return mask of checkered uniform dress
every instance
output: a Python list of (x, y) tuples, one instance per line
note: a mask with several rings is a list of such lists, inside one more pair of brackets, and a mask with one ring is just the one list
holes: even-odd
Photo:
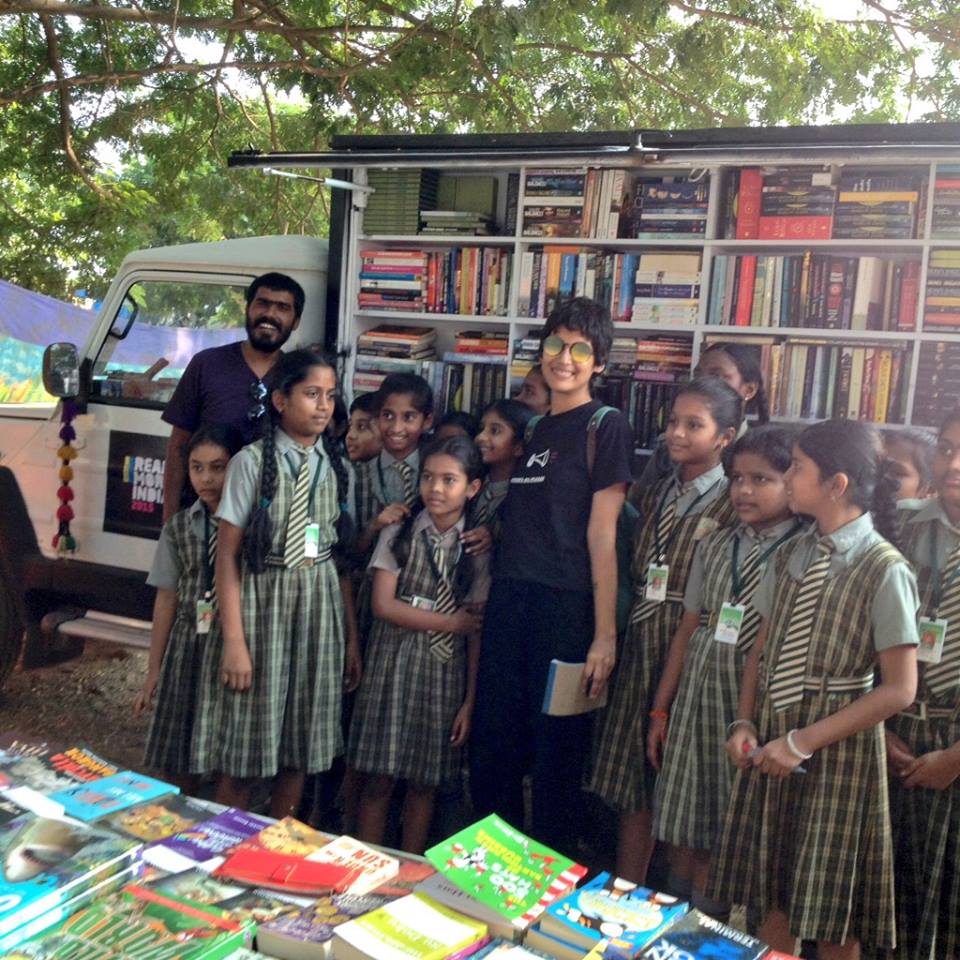
[(360, 531), (364, 530), (381, 510), (377, 494), (376, 471), (376, 456), (370, 460), (353, 465), (354, 475), (354, 502), (356, 527)]
[[(727, 726), (736, 718), (743, 663), (758, 634), (759, 620), (750, 603), (754, 590), (742, 592), (739, 601), (748, 607), (737, 645), (718, 642), (714, 637), (719, 613), (732, 594), (731, 548), (739, 528), (724, 528), (709, 535), (700, 543), (704, 572), (701, 623), (690, 638), (677, 693), (672, 704), (661, 770), (656, 786), (653, 830), (657, 839), (678, 846), (710, 851), (723, 824), (735, 771), (724, 750)], [(741, 576), (750, 573), (743, 566), (744, 555), (751, 549), (741, 541)], [(761, 543), (761, 552), (771, 543)], [(750, 577), (754, 589), (758, 581)]]
[(180, 575), (176, 586), (177, 604), (175, 617), (164, 653), (155, 699), (156, 705), (147, 736), (144, 762), (147, 766), (169, 773), (183, 774), (188, 772), (199, 681), (200, 663), (205, 646), (213, 642), (218, 643), (219, 619), (215, 619), (209, 635), (198, 635), (196, 629), (196, 602), (204, 597), (206, 586), (206, 547), (203, 522), (196, 524), (190, 510), (182, 510), (169, 520), (166, 526), (167, 534), (180, 562)]
[[(892, 947), (894, 940), (893, 858), (885, 768), (886, 759), (882, 725), (877, 725), (820, 750), (804, 763), (808, 773), (776, 779), (753, 769), (736, 772), (724, 828), (715, 846), (714, 869), (706, 892), (723, 901), (748, 904), (763, 915), (776, 908), (786, 912), (793, 936), (836, 943), (856, 937), (868, 948)], [(870, 678), (877, 658), (870, 631), (872, 600), (888, 568), (905, 560), (891, 544), (880, 540), (825, 583), (815, 610), (806, 665), (806, 678)], [(760, 742), (766, 743), (832, 714), (863, 695), (863, 691), (842, 693), (805, 688), (799, 702), (775, 712), (764, 681), (768, 671), (775, 675), (779, 650), (787, 633), (800, 582), (790, 575), (787, 564), (801, 537), (787, 542), (775, 556), (776, 588), (758, 690)]]
[[(202, 704), (194, 736), (194, 770), (216, 770), (235, 777), (271, 777), (283, 768), (311, 773), (325, 771), (342, 749), (340, 717), (344, 662), (344, 634), (342, 600), (333, 560), (292, 568), (270, 565), (261, 575), (242, 570), (241, 611), (246, 642), (253, 665), (251, 689), (242, 692), (230, 691), (221, 682), (222, 641), (207, 642), (202, 669)], [(335, 524), (339, 513), (335, 472), (329, 465), (325, 477), (315, 488), (311, 520), (320, 524), (319, 547), (321, 554), (336, 542)], [(295, 486), (286, 463), (279, 458), (277, 490), (270, 508), (274, 532), (270, 555), (283, 557), (287, 521)], [(262, 452), (261, 441), (249, 447), (259, 463)]]
[[(668, 598), (646, 619), (630, 624), (618, 652), (618, 662), (612, 677), (608, 704), (598, 717), (595, 732), (592, 769), (586, 787), (621, 812), (652, 810), (656, 775), (646, 758), (647, 716), (658, 684), (672, 637), (682, 616), (682, 595), (699, 537), (733, 523), (736, 516), (726, 492), (727, 486), (724, 479), (698, 503), (696, 508), (677, 522), (677, 532), (669, 546), (665, 561), (669, 566)], [(646, 518), (639, 532), (634, 550), (633, 577), (636, 588), (632, 613), (643, 600), (643, 583), (652, 551), (656, 525), (656, 510), (665, 492), (676, 481), (672, 474), (645, 492), (641, 501), (641, 516)]]
[[(455, 637), (453, 657), (444, 663), (430, 652), (430, 633), (409, 630), (375, 617), (349, 737), (348, 758), (351, 765), (361, 771), (404, 779), (423, 786), (436, 786), (459, 776), (461, 750), (450, 746), (449, 739), (453, 722), (466, 696), (466, 643), (463, 637)], [(396, 597), (408, 600), (414, 596), (436, 600), (437, 586), (422, 533), (413, 536), (409, 561), (398, 575)], [(454, 548), (447, 551), (447, 570), (452, 568)]]
[[(933, 960), (960, 955), (960, 780), (945, 790), (902, 787), (899, 778), (890, 778), (892, 820), (896, 861), (896, 876), (898, 957), (908, 960)], [(960, 675), (955, 688), (935, 696), (924, 683), (926, 664), (920, 663), (917, 699), (938, 714), (927, 719), (901, 714), (888, 721), (888, 727), (905, 742), (915, 756), (947, 748), (960, 740)], [(904, 524), (902, 537), (905, 555), (913, 561), (917, 574), (921, 617), (932, 613), (934, 583), (928, 555), (917, 548), (917, 539), (940, 520), (932, 520), (929, 524), (918, 522)], [(949, 621), (945, 644), (960, 643), (960, 623)]]

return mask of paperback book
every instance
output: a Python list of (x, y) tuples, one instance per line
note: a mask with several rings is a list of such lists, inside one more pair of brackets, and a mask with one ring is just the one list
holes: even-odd
[(148, 843), (152, 843), (184, 832), (216, 815), (219, 811), (218, 805), (190, 797), (175, 794), (170, 796), (122, 810), (106, 818), (104, 823), (113, 829)]
[(83, 783), (94, 781), (117, 772), (117, 767), (82, 746), (64, 746), (52, 742), (26, 737), (15, 731), (10, 731), (0, 735), (0, 792), (15, 800), (22, 787), (44, 796)]
[(394, 877), (398, 873), (399, 865), (397, 858), (368, 846), (348, 836), (341, 836), (324, 845), (319, 851), (308, 855), (307, 859), (314, 862), (338, 865), (349, 869), (355, 873), (355, 878), (343, 892), (360, 896), (371, 892)]
[(124, 809), (179, 791), (178, 787), (132, 771), (125, 771), (88, 783), (78, 784), (50, 795), (50, 799), (62, 805), (66, 815), (85, 821), (92, 821)]
[(767, 952), (767, 948), (761, 941), (700, 912), (692, 909), (646, 947), (639, 956), (643, 960), (684, 960), (700, 957), (709, 957), (713, 960), (760, 960)]

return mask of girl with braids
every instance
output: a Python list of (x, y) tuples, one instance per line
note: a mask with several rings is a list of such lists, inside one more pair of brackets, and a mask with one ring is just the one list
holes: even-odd
[[(593, 769), (588, 788), (619, 812), (617, 859), (617, 875), (642, 884), (653, 851), (652, 818), (655, 771), (646, 758), (647, 724), (662, 712), (653, 710), (653, 700), (671, 640), (683, 614), (683, 593), (698, 542), (710, 533), (734, 522), (735, 514), (728, 496), (722, 454), (732, 441), (741, 417), (741, 396), (719, 379), (705, 376), (683, 386), (675, 398), (667, 426), (667, 441), (675, 470), (646, 493), (639, 506), (643, 520), (635, 541), (632, 570), (635, 592), (617, 669), (613, 676), (609, 701), (598, 722), (595, 740)], [(672, 877), (671, 884), (684, 893)]]
[(673, 873), (691, 886), (692, 905), (722, 920), (727, 907), (709, 902), (704, 893), (711, 851), (723, 822), (734, 773), (723, 752), (727, 726), (735, 717), (743, 662), (758, 633), (759, 617), (752, 605), (753, 594), (766, 567), (782, 544), (802, 530), (803, 523), (790, 512), (784, 477), (790, 465), (794, 434), (785, 429), (768, 426), (749, 431), (733, 445), (729, 459), (729, 497), (740, 521), (708, 535), (698, 543), (684, 591), (684, 607), (653, 702), (647, 736), (647, 757), (659, 775), (655, 791), (653, 831), (656, 839), (671, 845), (670, 863)]
[(493, 402), (484, 410), (481, 420), (481, 430), (474, 440), (486, 469), (484, 484), (476, 502), (478, 524), (483, 524), (496, 531), (495, 540), (499, 530), (499, 512), (507, 493), (514, 468), (524, 451), (524, 440), (528, 425), (534, 415), (532, 409), (517, 400), (502, 398)]
[[(908, 960), (929, 960), (960, 956), (960, 408), (948, 414), (939, 431), (931, 467), (933, 499), (900, 500), (900, 515), (903, 519), (903, 552), (916, 568), (921, 599), (918, 654), (920, 676), (916, 703), (887, 722), (887, 741), (896, 859), (898, 957)], [(943, 631), (937, 630), (937, 620), (946, 625)]]
[[(741, 418), (738, 424), (736, 439), (741, 438), (748, 428), (747, 416), (754, 413), (757, 425), (764, 425), (769, 422), (769, 408), (763, 382), (759, 347), (735, 342), (714, 342), (703, 348), (694, 372), (695, 377), (716, 377), (724, 381), (738, 393), (742, 400)], [(631, 503), (638, 507), (642, 494), (658, 481), (671, 473), (673, 469), (665, 436), (660, 438), (641, 475), (631, 488), (629, 498)]]
[(419, 488), (421, 499), (410, 516), (382, 530), (372, 558), (374, 627), (367, 650), (367, 664), (354, 712), (348, 755), (351, 767), (365, 774), (358, 817), (358, 837), (373, 844), (382, 842), (391, 797), (397, 780), (406, 780), (401, 846), (410, 853), (424, 852), (438, 786), (454, 779), (460, 772), (460, 749), (468, 737), (475, 698), (479, 654), (480, 606), (485, 602), (488, 588), (487, 555), (471, 556), (464, 550), (459, 537), (470, 525), (470, 502), (480, 490), (482, 465), (477, 449), (469, 438), (453, 437), (436, 441), (424, 452)]
[(327, 770), (341, 749), (341, 698), (344, 682), (349, 690), (359, 683), (359, 655), (349, 579), (333, 562), (334, 548), (348, 540), (353, 525), (346, 508), (349, 475), (326, 428), (333, 412), (337, 385), (334, 366), (322, 356), (306, 349), (283, 354), (275, 369), (269, 422), (261, 440), (244, 448), (231, 463), (218, 513), (220, 530), (215, 579), (222, 624), (222, 643), (208, 646), (204, 662), (206, 700), (195, 736), (195, 761), (201, 769), (221, 772), (216, 799), (230, 806), (246, 807), (257, 779), (274, 778), (270, 814), (279, 818), (297, 811), (306, 774)]
[(896, 534), (896, 481), (874, 426), (859, 421), (831, 420), (806, 428), (797, 439), (786, 481), (791, 510), (814, 519), (814, 525), (782, 545), (754, 594), (753, 605), (763, 621), (744, 668), (736, 720), (730, 726), (726, 750), (738, 769), (707, 892), (721, 901), (742, 903), (764, 919), (758, 935), (775, 949), (795, 954), (796, 939), (817, 940), (820, 960), (860, 957), (861, 943), (869, 953), (894, 947), (894, 874), (887, 786), (883, 722), (912, 704), (917, 684), (917, 581), (908, 563), (890, 541)]

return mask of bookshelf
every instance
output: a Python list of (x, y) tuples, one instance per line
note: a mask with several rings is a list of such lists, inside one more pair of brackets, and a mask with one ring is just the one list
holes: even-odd
[[(852, 406), (849, 412), (877, 421), (927, 426), (946, 398), (960, 397), (960, 165), (950, 164), (956, 148), (900, 145), (872, 152), (864, 146), (805, 149), (801, 143), (795, 151), (785, 145), (772, 154), (759, 148), (708, 154), (610, 157), (559, 154), (526, 162), (517, 155), (470, 164), (452, 150), (430, 161), (431, 176), (496, 183), (493, 229), (503, 231), (508, 219), (508, 195), (516, 196), (516, 212), (509, 232), (495, 235), (364, 233), (364, 206), (352, 203), (344, 227), (338, 346), (346, 355), (346, 383), (351, 382), (356, 361), (356, 337), (382, 323), (435, 326), (438, 357), (454, 349), (457, 334), (480, 329), (505, 333), (511, 345), (535, 333), (543, 318), (530, 315), (523, 266), (533, 253), (548, 261), (553, 250), (574, 257), (577, 271), (589, 260), (618, 259), (638, 268), (646, 257), (699, 255), (699, 298), (690, 322), (643, 322), (627, 317), (614, 325), (617, 338), (687, 340), (691, 370), (707, 343), (737, 338), (771, 353), (811, 356), (813, 381), (794, 372), (792, 387), (770, 384), (786, 401), (774, 419), (815, 420), (833, 413), (838, 383), (828, 386), (824, 378), (838, 374), (847, 349), (876, 363), (878, 374), (866, 367), (859, 377), (882, 376), (881, 395), (887, 398), (887, 409)], [(622, 170), (628, 197), (635, 198), (632, 182), (651, 183), (664, 178), (703, 184), (701, 233), (633, 236), (526, 236), (524, 212), (532, 206), (549, 207), (546, 196), (527, 197), (525, 188), (531, 172), (551, 171), (571, 182), (585, 170), (615, 176)], [(358, 308), (363, 256), (373, 251), (406, 250), (440, 254), (464, 248), (499, 251), (511, 261), (502, 314)], [(840, 300), (828, 308), (822, 303), (814, 320), (797, 321), (796, 310), (782, 326), (771, 305), (776, 303), (783, 318), (783, 287), (769, 291), (766, 318), (754, 316), (744, 325), (717, 322), (717, 271), (749, 258), (772, 263), (790, 261), (792, 270), (806, 258), (820, 265), (823, 297), (827, 297), (831, 270), (840, 277)], [(837, 216), (827, 197), (844, 197), (843, 237), (834, 237), (829, 224), (809, 225), (821, 235), (781, 238), (737, 235), (742, 208), (731, 208), (730, 185), (746, 172), (790, 189), (791, 178), (815, 177), (818, 191), (805, 197), (803, 190), (772, 207), (766, 231), (790, 231), (802, 220)], [(915, 303), (894, 313), (887, 299), (907, 272), (916, 288)], [(353, 181), (366, 185), (376, 162), (368, 158), (350, 171)], [(861, 296), (858, 329), (848, 329), (850, 305), (842, 299)], [(812, 402), (789, 394), (814, 388), (819, 392)], [(863, 271), (874, 278), (858, 292), (857, 277)], [(397, 154), (392, 151), (381, 166), (389, 169)], [(611, 376), (629, 377), (621, 363)], [(632, 222), (621, 216), (620, 233)], [(897, 397), (888, 394), (895, 375)], [(900, 199), (877, 199), (883, 193)], [(867, 379), (864, 398), (872, 391)]]

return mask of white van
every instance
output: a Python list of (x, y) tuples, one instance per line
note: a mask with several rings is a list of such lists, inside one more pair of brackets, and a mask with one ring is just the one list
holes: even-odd
[[(307, 296), (295, 342), (302, 345), (324, 341), (328, 242), (306, 237), (261, 237), (136, 251), (125, 259), (87, 335), (75, 343), (80, 360), (79, 414), (72, 423), (76, 432), (71, 530), (78, 549), (69, 559), (57, 558), (51, 543), (57, 529), (60, 411), (58, 402), (0, 402), (0, 674), (0, 681), (14, 662), (24, 628), (28, 636), (27, 662), (40, 662), (64, 636), (145, 634), (150, 614), (151, 592), (144, 584), (161, 526), (163, 462), (170, 429), (159, 417), (190, 358), (201, 349), (246, 338), (244, 291), (255, 276), (275, 269), (299, 281)], [(78, 614), (92, 608), (107, 615), (104, 628), (78, 623)], [(64, 624), (56, 611), (66, 605)]]

